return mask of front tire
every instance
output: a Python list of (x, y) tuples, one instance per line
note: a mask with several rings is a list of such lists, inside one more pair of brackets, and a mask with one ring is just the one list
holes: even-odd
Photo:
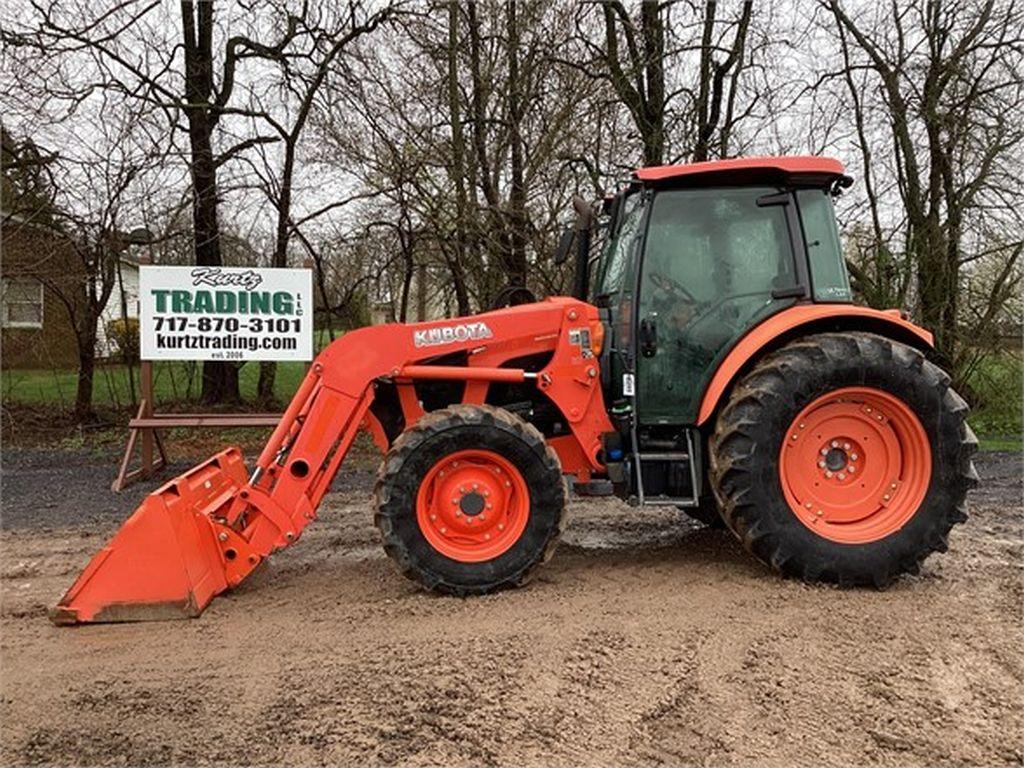
[(403, 574), (430, 589), (456, 595), (480, 594), (527, 583), (538, 568), (552, 556), (562, 531), (567, 494), (558, 459), (537, 429), (503, 409), (487, 406), (457, 405), (427, 414), (397, 439), (381, 465), (375, 492), (376, 508), (375, 520), (387, 552)]
[(777, 571), (811, 581), (884, 587), (903, 572), (918, 572), (920, 563), (932, 552), (945, 551), (951, 526), (966, 519), (965, 493), (978, 482), (971, 460), (978, 444), (966, 421), (967, 405), (949, 385), (949, 377), (914, 348), (870, 333), (832, 333), (810, 336), (771, 353), (739, 382), (719, 417), (710, 445), (711, 481), (726, 523), (746, 549)]

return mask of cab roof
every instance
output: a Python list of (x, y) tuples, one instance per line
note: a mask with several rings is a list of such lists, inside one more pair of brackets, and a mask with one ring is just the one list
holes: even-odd
[(843, 165), (837, 159), (814, 156), (789, 156), (785, 157), (754, 157), (702, 162), (685, 165), (656, 166), (641, 168), (634, 171), (634, 178), (643, 183), (653, 185), (684, 183), (688, 185), (698, 185), (702, 183), (742, 183), (761, 182), (817, 184), (826, 185), (837, 179), (845, 179), (844, 187), (849, 184), (849, 177), (845, 176)]

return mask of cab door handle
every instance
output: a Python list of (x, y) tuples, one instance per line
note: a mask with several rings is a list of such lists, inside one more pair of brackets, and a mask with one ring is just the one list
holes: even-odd
[(639, 339), (641, 355), (648, 358), (653, 357), (657, 351), (657, 332), (656, 319), (652, 316), (641, 320), (639, 328)]

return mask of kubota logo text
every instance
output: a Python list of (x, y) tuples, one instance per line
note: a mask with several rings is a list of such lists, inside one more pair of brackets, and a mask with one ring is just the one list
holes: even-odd
[(486, 324), (482, 322), (469, 323), (414, 331), (414, 344), (416, 348), (465, 341), (487, 339), (493, 336), (492, 332)]

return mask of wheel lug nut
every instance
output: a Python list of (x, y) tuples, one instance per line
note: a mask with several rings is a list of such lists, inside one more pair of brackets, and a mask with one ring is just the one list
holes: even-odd
[(847, 467), (847, 472), (851, 473), (851, 474), (855, 472), (857, 468), (853, 465), (851, 465)]
[(816, 515), (820, 517), (821, 516), (823, 515), (823, 511), (819, 509), (818, 511), (817, 509)]
[(493, 507), (494, 506), (490, 503), (487, 503), (486, 506), (487, 509), (492, 509)]
[(855, 461), (859, 458), (858, 454), (854, 453), (853, 452), (850, 456), (851, 461)]
[(819, 460), (818, 465), (820, 468), (824, 468), (827, 466), (826, 465), (825, 461), (820, 461)]
[(792, 436), (792, 440), (796, 440), (798, 439), (798, 435), (797, 434), (793, 434)]
[(482, 521), (486, 520), (486, 519), (485, 515), (481, 513), (478, 518)]
[(443, 534), (445, 534), (447, 531), (446, 527), (442, 526), (439, 531)]
[(473, 483), (472, 488), (474, 491), (478, 490), (479, 486), (477, 483)]
[(829, 470), (827, 470), (825, 474), (827, 475), (825, 476), (829, 478), (833, 477), (833, 472)]
[(890, 495), (891, 494), (884, 494), (883, 497), (884, 500), (888, 500), (891, 498)]
[(832, 448), (836, 448), (840, 446), (839, 445), (838, 441), (833, 440), (830, 444)]
[(436, 514), (431, 514), (430, 517), (431, 520), (436, 520), (437, 518)]
[(812, 508), (812, 504), (810, 502), (808, 502), (804, 504), (807, 509), (811, 509)]
[(486, 533), (484, 539), (488, 540), (492, 537), (491, 536), (489, 533), (487, 535)]
[(499, 531), (504, 530), (504, 524), (499, 523), (498, 526), (497, 525)]
[(851, 445), (848, 443), (844, 443), (843, 445), (843, 449), (847, 451), (848, 451), (851, 449)]
[(489, 497), (490, 493), (490, 492), (486, 490), (483, 492), (483, 496), (485, 497)]
[(509, 481), (505, 481), (505, 486), (507, 487), (511, 487), (511, 482)]
[(820, 454), (824, 456), (827, 455), (828, 451), (828, 449), (827, 448), (823, 448), (820, 450)]
[(839, 480), (844, 480), (846, 479), (846, 475), (844, 473), (840, 472), (837, 476)]
[(893, 482), (890, 487), (894, 490), (897, 488), (897, 483)]

